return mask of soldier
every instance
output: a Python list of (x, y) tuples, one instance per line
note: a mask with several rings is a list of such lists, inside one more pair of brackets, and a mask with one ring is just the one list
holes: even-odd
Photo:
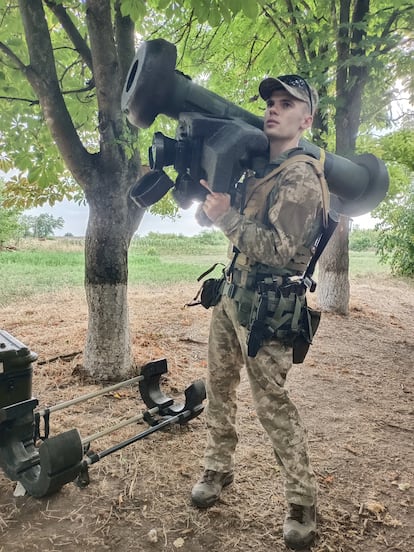
[[(261, 179), (247, 178), (244, 191), (234, 203), (229, 194), (212, 192), (207, 181), (200, 181), (210, 192), (201, 207), (205, 214), (226, 236), (233, 246), (233, 258), (227, 269), (227, 278), (220, 300), (213, 310), (209, 336), (206, 416), (208, 432), (203, 474), (192, 490), (192, 501), (199, 508), (208, 508), (217, 501), (223, 488), (233, 482), (234, 454), (238, 438), (236, 430), (236, 389), (240, 380), (240, 368), (245, 365), (258, 418), (269, 436), (284, 482), (288, 510), (284, 523), (283, 534), (286, 545), (295, 550), (303, 549), (313, 542), (316, 531), (316, 507), (317, 483), (309, 461), (306, 432), (298, 413), (284, 386), (292, 361), (292, 344), (281, 320), (277, 305), (284, 288), (303, 272), (312, 254), (313, 247), (322, 230), (324, 215), (323, 188), (314, 159), (300, 155), (299, 141), (304, 131), (311, 127), (318, 98), (316, 91), (299, 75), (286, 75), (263, 80), (259, 87), (260, 96), (266, 101), (264, 131), (269, 141), (269, 163)], [(251, 315), (254, 301), (263, 298), (266, 290), (266, 325), (252, 325)], [(295, 301), (304, 299), (298, 285), (289, 321), (293, 324)], [(272, 304), (274, 316), (268, 319)]]

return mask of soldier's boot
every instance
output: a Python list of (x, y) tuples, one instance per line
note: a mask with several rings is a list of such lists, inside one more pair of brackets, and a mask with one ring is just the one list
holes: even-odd
[(218, 499), (221, 493), (222, 489), (232, 483), (234, 478), (233, 472), (219, 472), (212, 470), (205, 470), (200, 479), (194, 486), (192, 490), (191, 496), (193, 504), (200, 508), (207, 508), (213, 505)]
[(285, 518), (283, 529), (283, 533), (285, 544), (290, 548), (294, 550), (302, 550), (309, 547), (314, 541), (316, 534), (316, 506), (303, 506), (290, 503), (289, 506), (289, 510)]

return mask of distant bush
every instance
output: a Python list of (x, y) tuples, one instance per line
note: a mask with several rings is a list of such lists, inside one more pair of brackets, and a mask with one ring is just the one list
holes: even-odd
[(227, 239), (224, 234), (220, 231), (206, 231), (208, 230), (202, 232), (193, 238), (195, 242), (197, 242), (203, 245), (210, 245), (215, 246), (225, 244), (227, 243)]
[(377, 248), (378, 240), (378, 231), (371, 229), (360, 229), (356, 228), (351, 231), (349, 237), (349, 249), (353, 251), (363, 251)]
[(193, 237), (174, 234), (164, 234), (151, 232), (146, 236), (135, 236), (132, 245), (132, 251), (148, 254), (148, 251), (154, 251), (159, 255), (165, 254), (173, 255), (180, 254), (189, 255), (207, 253), (221, 249), (226, 252), (227, 238), (219, 231), (204, 231)]
[(394, 275), (414, 277), (414, 184), (407, 193), (395, 200), (388, 210), (386, 219), (381, 222), (380, 228), (381, 232), (379, 236), (378, 250), (381, 263), (389, 264)]
[(155, 247), (149, 247), (146, 251), (146, 255), (151, 256), (158, 256), (158, 255), (157, 251)]

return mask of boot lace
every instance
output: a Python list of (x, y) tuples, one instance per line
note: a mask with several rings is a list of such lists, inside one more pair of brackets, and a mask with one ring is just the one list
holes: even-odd
[(217, 472), (213, 470), (205, 470), (202, 477), (202, 482), (205, 483), (209, 483), (214, 482)]
[(294, 520), (297, 521), (302, 524), (303, 522), (304, 511), (304, 507), (300, 505), (292, 504), (290, 504), (290, 506), (289, 517)]

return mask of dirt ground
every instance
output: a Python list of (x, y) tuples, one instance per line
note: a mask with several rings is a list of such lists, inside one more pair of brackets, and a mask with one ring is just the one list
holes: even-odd
[[(348, 318), (326, 313), (305, 364), (292, 367), (287, 386), (308, 428), (311, 457), (320, 485), (318, 538), (312, 552), (412, 552), (414, 548), (413, 468), (414, 318), (414, 285), (383, 277), (368, 277), (351, 281), (351, 311)], [(31, 551), (126, 551), (171, 552), (286, 551), (281, 535), (285, 507), (280, 477), (266, 436), (255, 415), (245, 374), (239, 390), (239, 442), (235, 483), (225, 490), (219, 503), (207, 511), (198, 511), (190, 502), (190, 490), (201, 471), (206, 430), (203, 414), (183, 426), (174, 425), (107, 457), (90, 467), (90, 485), (83, 489), (70, 482), (52, 496), (40, 499), (13, 496), (16, 485), (0, 473), (0, 552)], [(68, 290), (8, 306), (0, 313), (0, 328), (12, 334), (40, 356), (34, 365), (33, 394), (42, 406), (53, 405), (98, 388), (79, 379), (86, 328), (86, 308), (83, 291)], [(134, 355), (138, 367), (158, 358), (167, 358), (169, 372), (162, 385), (163, 392), (181, 404), (185, 387), (205, 374), (207, 337), (210, 312), (198, 307), (183, 310), (182, 305), (193, 297), (196, 287), (178, 285), (161, 290), (139, 287), (130, 290), (130, 315), (134, 338)], [(146, 410), (135, 387), (128, 387), (51, 415), (52, 435), (76, 426), (82, 437)], [(127, 427), (94, 443), (97, 452), (148, 427), (143, 423)]]

